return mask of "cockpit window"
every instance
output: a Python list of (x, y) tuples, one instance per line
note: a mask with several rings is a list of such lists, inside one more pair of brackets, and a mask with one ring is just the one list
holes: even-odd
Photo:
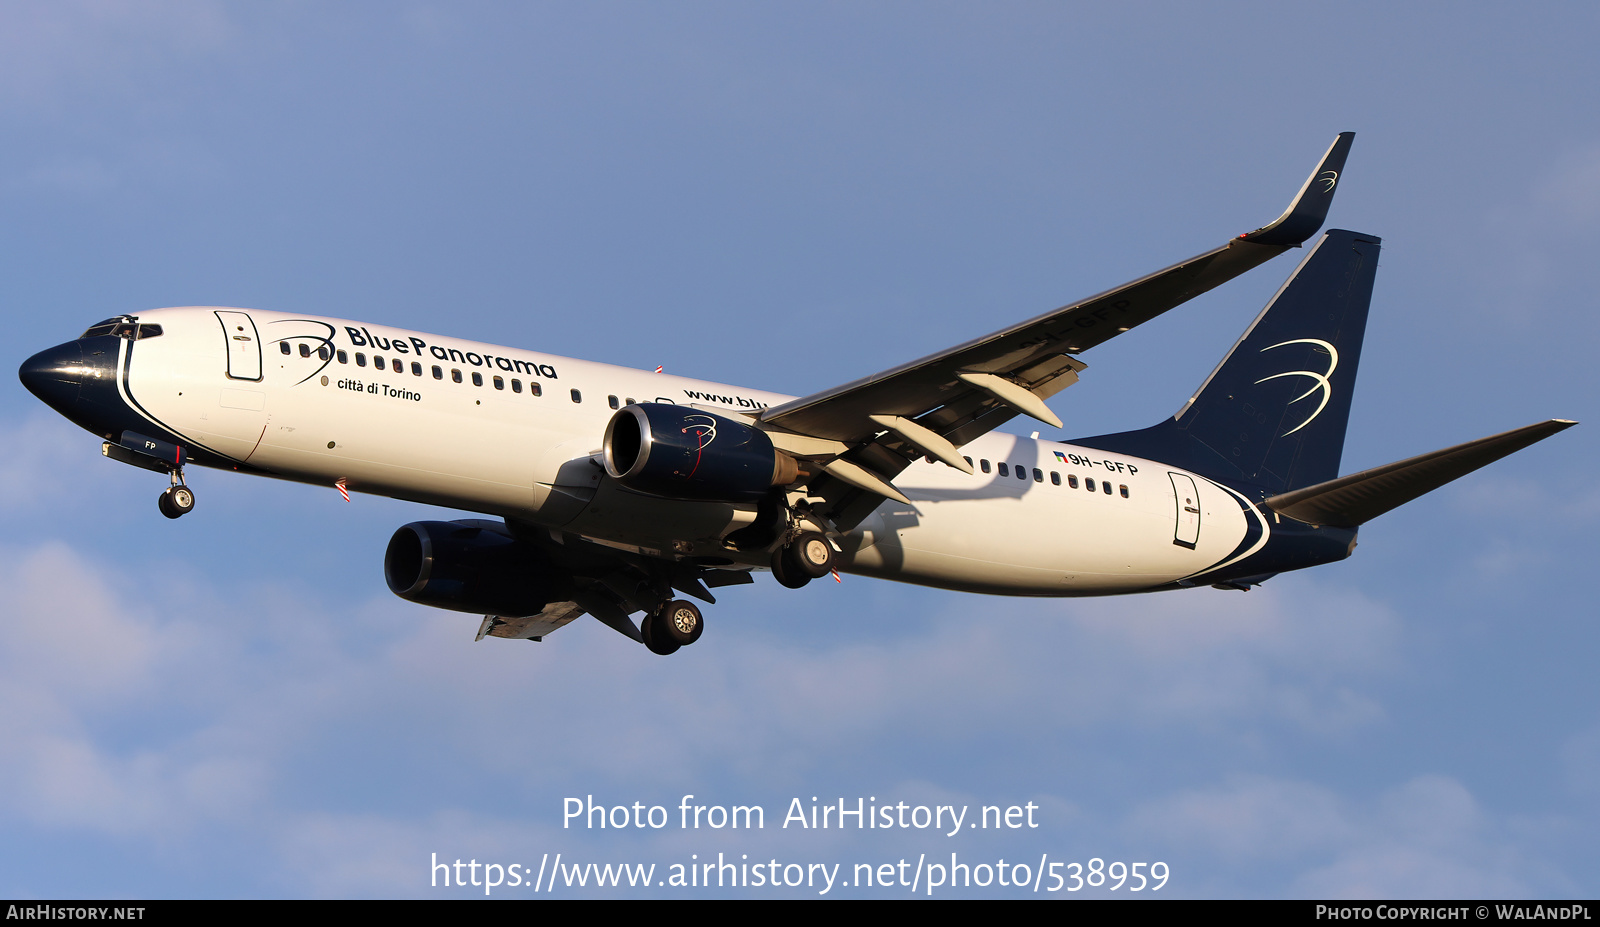
[(109, 335), (113, 335), (133, 339), (136, 327), (128, 317), (121, 317), (101, 321), (85, 331), (81, 338), (89, 338)]
[(157, 324), (139, 324), (136, 331), (135, 340), (139, 340), (161, 336), (163, 333), (162, 327)]

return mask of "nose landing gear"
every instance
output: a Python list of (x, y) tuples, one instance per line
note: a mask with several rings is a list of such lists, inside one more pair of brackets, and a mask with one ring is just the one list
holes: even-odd
[(163, 515), (171, 519), (176, 519), (193, 510), (195, 503), (195, 495), (184, 483), (181, 469), (174, 469), (171, 473), (172, 485), (158, 497), (158, 507)]

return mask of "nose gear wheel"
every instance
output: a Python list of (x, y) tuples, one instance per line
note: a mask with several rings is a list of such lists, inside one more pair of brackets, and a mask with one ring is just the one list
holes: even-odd
[(173, 470), (172, 475), (173, 484), (161, 493), (158, 499), (158, 507), (162, 514), (170, 519), (176, 519), (192, 511), (195, 505), (195, 494), (183, 483), (181, 471)]

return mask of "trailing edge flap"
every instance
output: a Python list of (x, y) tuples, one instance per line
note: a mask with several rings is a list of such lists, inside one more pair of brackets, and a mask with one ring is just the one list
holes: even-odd
[(575, 602), (551, 602), (537, 615), (522, 617), (485, 616), (475, 640), (481, 640), (486, 636), (515, 639), (539, 640), (544, 636), (564, 626), (583, 614), (584, 610)]
[(705, 585), (714, 588), (725, 586), (751, 584), (755, 582), (754, 576), (747, 570), (734, 570), (708, 569), (702, 573), (701, 578)]
[(1445, 484), (1576, 424), (1568, 420), (1550, 420), (1270, 497), (1262, 505), (1296, 520), (1319, 526), (1356, 527)]
[[(1354, 134), (1340, 134), (1282, 216), (1268, 225), (1235, 238), (1217, 248), (1076, 303), (883, 372), (769, 408), (760, 415), (762, 425), (795, 434), (846, 443), (855, 449), (845, 455), (852, 468), (835, 468), (830, 474), (846, 496), (860, 492), (897, 499), (891, 481), (916, 457), (943, 457), (944, 444), (926, 440), (930, 434), (957, 448), (1025, 413), (1058, 428), (1061, 423), (1043, 402), (1073, 383), (1085, 365), (1072, 356), (1106, 341), (1228, 281), (1299, 244), (1321, 228)], [(910, 422), (923, 430), (886, 428), (884, 421)], [(839, 503), (854, 505), (841, 497), (834, 506), (836, 516), (844, 516)], [(858, 471), (865, 470), (874, 480), (863, 479)]]
[(638, 627), (626, 613), (602, 595), (590, 591), (580, 590), (578, 594), (574, 597), (578, 606), (612, 629), (636, 642), (642, 642), (642, 636)]

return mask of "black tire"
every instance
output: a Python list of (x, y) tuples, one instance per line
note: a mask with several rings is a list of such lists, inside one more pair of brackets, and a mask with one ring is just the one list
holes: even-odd
[(641, 623), (641, 636), (646, 647), (653, 653), (660, 655), (669, 655), (677, 651), (682, 646), (670, 638), (663, 629), (661, 619), (662, 612), (656, 612), (646, 616)]
[(785, 547), (774, 552), (771, 563), (772, 573), (779, 583), (787, 588), (796, 589), (802, 588), (810, 582), (812, 577), (796, 570), (789, 565), (789, 548)]
[(834, 565), (834, 550), (824, 535), (816, 532), (804, 532), (790, 545), (785, 549), (788, 561), (786, 565), (792, 574), (802, 575), (812, 578), (819, 578), (830, 573)]
[[(170, 519), (177, 519), (194, 508), (194, 498), (192, 492), (185, 487), (176, 486), (163, 491), (158, 498), (158, 508), (163, 515)], [(180, 502), (179, 489), (183, 493)]]
[(687, 646), (697, 641), (704, 630), (703, 616), (695, 605), (685, 600), (674, 600), (667, 603), (657, 615), (660, 623), (656, 631), (656, 636), (672, 641), (678, 646)]

